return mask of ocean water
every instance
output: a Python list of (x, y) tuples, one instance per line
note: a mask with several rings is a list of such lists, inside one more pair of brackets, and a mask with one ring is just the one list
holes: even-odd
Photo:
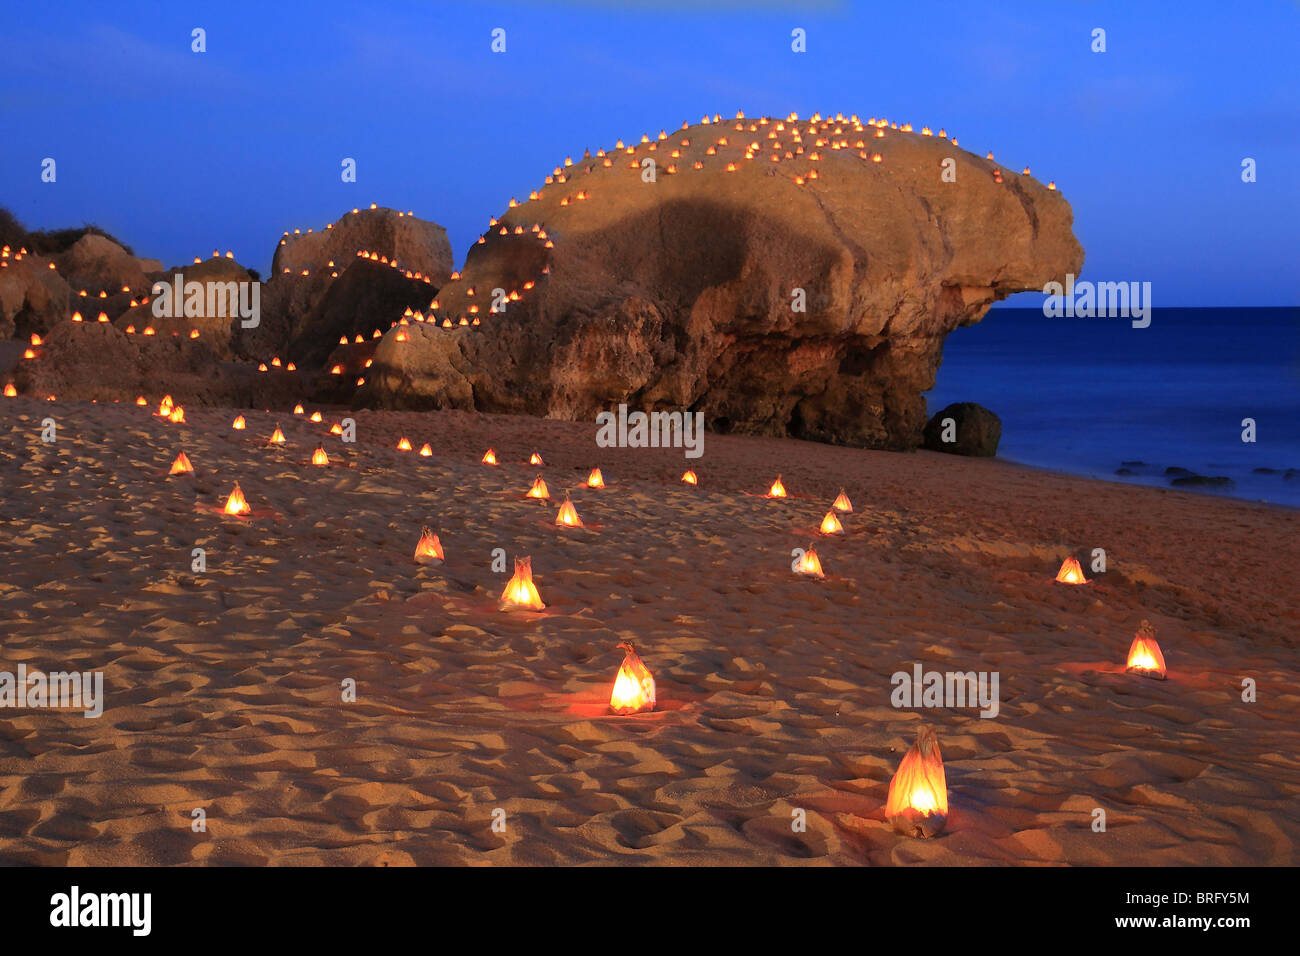
[[(1244, 308), (1154, 309), (1147, 329), (1134, 329), (1126, 318), (1047, 318), (1040, 309), (995, 308), (977, 325), (956, 330), (945, 340), (943, 361), (934, 388), (926, 394), (930, 415), (952, 402), (975, 401), (998, 414), (1004, 424), (998, 456), (1017, 462), (1093, 477), (1173, 488), (1167, 467), (1233, 479), (1232, 489), (1205, 492), (1300, 507), (1300, 308)], [(1256, 442), (1242, 442), (1243, 420), (1256, 422)], [(1116, 475), (1127, 461), (1131, 475)]]

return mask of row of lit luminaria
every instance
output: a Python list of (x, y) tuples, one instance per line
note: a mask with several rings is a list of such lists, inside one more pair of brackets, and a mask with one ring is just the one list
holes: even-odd
[[(24, 246), (15, 252), (9, 245), (4, 245), (0, 250), (0, 266), (7, 268), (10, 261), (18, 262), (31, 255)], [(96, 296), (90, 295), (86, 289), (80, 289), (77, 294), (80, 298), (94, 298), (105, 299), (109, 298), (109, 292), (101, 289)], [(49, 260), (46, 265), (50, 271), (57, 271), (57, 265), (53, 260)], [(125, 285), (120, 288), (120, 293), (131, 294), (131, 287)], [(137, 304), (133, 299), (132, 306)]]
[[(852, 134), (864, 133), (868, 126), (874, 128), (874, 137), (883, 137), (887, 128), (912, 133), (912, 124), (890, 124), (888, 120), (871, 118), (865, 125), (855, 115), (848, 120), (839, 113), (834, 120), (821, 120), (819, 115), (815, 116), (805, 132), (813, 138), (813, 150), (805, 156), (811, 163), (823, 159), (819, 149), (828, 148), (832, 151), (856, 149), (860, 158), (879, 163), (884, 159), (878, 151), (867, 155), (865, 139), (859, 139), (851, 144), (849, 138), (833, 139), (845, 134), (844, 123), (852, 124)], [(771, 120), (766, 117), (749, 125), (749, 132), (758, 132), (761, 126), (773, 124), (767, 135), (771, 161), (790, 160), (805, 155), (796, 113), (784, 120)], [(553, 248), (554, 244), (540, 224), (535, 222), (528, 231), (520, 223), (511, 228), (493, 216), (489, 221), (489, 232), (478, 237), (477, 244), (485, 244), (487, 235), (494, 229), (499, 236), (533, 236), (544, 241), (545, 248)], [(445, 329), (480, 325), (479, 305), (470, 304), (465, 315), (460, 315), (455, 321), (446, 315), (440, 323), (432, 315), (429, 320)], [(543, 188), (530, 193), (529, 200), (539, 200), (546, 185), (567, 183), (568, 177), (564, 170), (573, 166), (573, 160), (567, 156), (563, 167), (557, 166), (551, 175), (546, 178)], [(613, 154), (633, 155), (637, 149), (636, 145), (626, 145), (620, 140), (609, 154), (602, 148), (596, 156), (604, 167), (613, 167)], [(578, 190), (574, 195), (561, 197), (560, 206), (591, 198), (590, 190)], [(756, 140), (745, 145), (745, 160), (753, 160), (765, 147)], [(706, 148), (705, 155), (717, 155), (717, 148), (732, 145), (727, 136), (722, 136)], [(819, 178), (815, 167), (802, 175), (794, 175), (791, 180), (797, 185)], [(682, 158), (681, 149), (691, 146), (690, 138), (683, 138), (669, 155), (670, 159)], [(359, 255), (396, 267), (396, 259), (390, 264), (386, 257), (367, 251), (358, 251)], [(640, 141), (649, 152), (657, 150), (659, 143), (645, 134)], [(778, 135), (782, 132), (787, 132), (793, 148), (782, 151), (783, 145)], [(737, 114), (736, 132), (746, 130), (742, 112)], [(409, 313), (407, 317), (419, 322), (427, 321), (422, 313)], [(519, 301), (519, 290), (513, 290), (508, 294), (509, 301)], [(670, 162), (665, 169), (669, 175), (677, 173), (677, 166)], [(520, 204), (513, 196), (508, 202), (508, 209), (517, 208)], [(439, 299), (433, 299), (429, 311), (436, 312), (439, 308)], [(920, 136), (933, 135), (929, 127), (921, 127)], [(632, 158), (628, 163), (629, 168), (640, 169), (638, 161)], [(460, 279), (459, 272), (452, 272), (449, 285)], [(693, 163), (693, 169), (705, 168), (702, 159)], [(729, 163), (726, 170), (733, 173), (738, 168), (735, 163)], [(667, 140), (669, 134), (661, 130), (658, 141)], [(407, 341), (407, 337), (399, 332), (395, 339), (400, 342)], [(535, 280), (531, 280), (524, 285), (525, 292), (532, 287)], [(994, 178), (1001, 183), (1001, 172), (995, 169)], [(722, 123), (720, 115), (714, 115), (713, 123)], [(940, 128), (938, 136), (946, 139), (946, 131)], [(472, 286), (465, 294), (472, 297), (475, 291)], [(828, 133), (832, 138), (823, 138), (818, 132)], [(443, 291), (443, 298), (454, 290), (447, 289)], [(1029, 175), (1030, 167), (1025, 167), (1022, 174)], [(684, 122), (681, 129), (689, 129), (688, 124)], [(706, 115), (703, 122), (711, 122)], [(549, 266), (542, 271), (549, 274)], [(1054, 181), (1048, 188), (1055, 189)], [(994, 159), (990, 151), (988, 159)], [(365, 384), (363, 379), (356, 384)], [(951, 142), (957, 145), (955, 137)]]
[[(1126, 664), (1127, 671), (1156, 679), (1165, 679), (1167, 675), (1165, 661), (1149, 622), (1144, 620), (1131, 645)], [(512, 583), (525, 599), (521, 603), (512, 601), (513, 588), (509, 585), (502, 596), (503, 607), (522, 607), (534, 610), (545, 609), (525, 562), (525, 568), (517, 570)], [(819, 533), (830, 536), (845, 533), (839, 514), (852, 514), (853, 508), (845, 490), (841, 489), (820, 523)], [(803, 552), (794, 569), (796, 573), (820, 579), (825, 576), (821, 561), (811, 543)], [(1072, 556), (1066, 558), (1055, 580), (1059, 583), (1077, 585), (1089, 583), (1077, 559)], [(584, 523), (567, 494), (555, 517), (555, 525), (580, 529)], [(167, 395), (156, 414), (172, 422), (184, 422), (183, 408), (174, 405)], [(543, 476), (539, 474), (525, 493), (525, 497), (542, 501), (549, 500), (550, 492)], [(782, 499), (790, 497), (779, 474), (763, 496), (769, 499)], [(591, 470), (586, 481), (587, 488), (600, 490), (606, 487), (602, 471), (597, 467)], [(313, 454), (312, 464), (328, 466), (329, 460), (322, 445)], [(173, 467), (173, 474), (191, 470), (183, 452)], [(495, 466), (498, 462), (494, 448), (488, 448), (481, 460), (483, 464)], [(270, 444), (282, 444), (286, 440), (278, 424), (269, 439)], [(396, 447), (402, 451), (412, 451), (413, 445), (402, 435)], [(692, 470), (682, 476), (683, 483), (698, 485), (698, 478)], [(533, 451), (529, 460), (530, 465), (545, 466), (541, 454)], [(429, 457), (433, 454), (430, 444), (426, 443), (419, 450), (420, 456)], [(246, 426), (243, 415), (237, 417), (232, 426), (238, 431)], [(417, 560), (427, 543), (427, 533), (416, 548)], [(318, 410), (309, 419), (316, 424), (323, 420)], [(303, 405), (294, 408), (294, 414), (304, 414)], [(341, 426), (335, 424), (331, 432), (341, 433)], [(437, 558), (443, 558), (439, 544)], [(145, 404), (141, 396), (136, 403)]]
[[(744, 113), (739, 111), (732, 132), (761, 133), (766, 128), (766, 146), (761, 138), (747, 141), (743, 134), (735, 144), (725, 135), (716, 138), (705, 150), (705, 156), (717, 156), (719, 147), (743, 148), (745, 160), (753, 160), (769, 149), (768, 160), (772, 163), (804, 157), (813, 162), (822, 159), (820, 149), (856, 151), (859, 158), (878, 163), (884, 159), (880, 153), (867, 153), (867, 138), (884, 138), (888, 129), (906, 133), (915, 131), (911, 123), (900, 124), (872, 117), (864, 122), (855, 114), (846, 118), (842, 113), (826, 120), (816, 113), (802, 132), (798, 114), (792, 113), (784, 119), (765, 117), (745, 123)], [(692, 145), (690, 137), (684, 137), (675, 145), (668, 142), (669, 134), (661, 129), (657, 140), (643, 133), (639, 144), (626, 144), (620, 139), (611, 150), (599, 149), (595, 157), (601, 167), (612, 168), (614, 156), (634, 156), (640, 145), (648, 152), (656, 152), (661, 144), (670, 149), (668, 160), (686, 159), (682, 151)], [(557, 166), (541, 188), (530, 193), (529, 200), (540, 199), (547, 185), (568, 183), (568, 170), (576, 164), (567, 156), (562, 166)], [(590, 191), (580, 190), (575, 196), (565, 195), (560, 202), (561, 206), (588, 198)], [(720, 125), (725, 122), (719, 114), (702, 117), (702, 124)], [(814, 169), (805, 176), (794, 177), (798, 185), (818, 176)], [(923, 126), (918, 134), (925, 137), (936, 135), (929, 126)], [(669, 176), (677, 172), (677, 165), (669, 162), (664, 169)], [(629, 158), (627, 168), (640, 170), (640, 162)], [(696, 158), (690, 168), (704, 169), (704, 161)], [(809, 152), (805, 152), (804, 135), (812, 138)], [(727, 171), (734, 172), (738, 168), (734, 162), (727, 165)], [(947, 139), (946, 129), (940, 128), (938, 138)], [(683, 121), (681, 131), (690, 130), (689, 124)], [(1027, 165), (1021, 173), (1028, 176), (1031, 171)], [(512, 198), (508, 208), (514, 208), (518, 202)], [(994, 156), (990, 150), (986, 158), (992, 161)], [(955, 146), (959, 144), (955, 137), (949, 141)], [(584, 171), (591, 172), (595, 164)], [(1048, 188), (1055, 189), (1054, 181)], [(782, 142), (782, 133), (788, 141)]]
[[(280, 245), (284, 246), (291, 240), (313, 234), (313, 228), (307, 227), (304, 232), (303, 227), (295, 227), (291, 234), (288, 230), (283, 232)], [(399, 210), (397, 214), (399, 218), (415, 218), (412, 210), (404, 213)], [(334, 223), (327, 223), (322, 231), (332, 231)], [(352, 216), (361, 213), (360, 207), (354, 207), (351, 211)], [(371, 211), (379, 209), (377, 204), (372, 202), (368, 207)]]
[[(908, 134), (915, 131), (911, 123), (903, 124), (873, 117), (864, 122), (855, 114), (847, 118), (840, 114), (830, 120), (815, 114), (802, 132), (797, 113), (791, 113), (785, 120), (763, 117), (746, 125), (740, 110), (732, 132), (760, 133), (766, 127), (766, 145), (759, 139), (734, 143), (725, 135), (716, 138), (705, 150), (705, 156), (717, 156), (720, 148), (743, 149), (745, 162), (766, 155), (770, 163), (806, 158), (810, 162), (818, 162), (824, 157), (819, 150), (856, 152), (858, 158), (875, 163), (884, 161), (881, 153), (868, 150), (867, 138), (885, 138), (887, 128)], [(668, 160), (685, 160), (684, 150), (692, 146), (691, 138), (685, 136), (675, 145), (667, 142), (669, 134), (661, 129), (657, 141), (644, 133), (639, 144), (626, 144), (620, 139), (611, 150), (599, 149), (594, 158), (598, 162), (584, 171), (590, 173), (595, 167), (613, 168), (615, 156), (634, 157), (640, 144), (648, 152), (656, 152), (661, 144), (669, 148)], [(570, 170), (575, 164), (571, 156), (547, 176), (542, 187), (529, 193), (528, 200), (540, 200), (547, 186), (568, 184)], [(526, 235), (523, 225), (515, 225), (513, 230), (494, 216), (489, 222), (489, 233), (481, 234), (475, 244), (483, 244), (493, 228), (499, 236)], [(592, 198), (590, 189), (581, 189), (560, 198), (560, 207)], [(820, 178), (815, 167), (790, 178), (797, 186)], [(719, 113), (712, 117), (704, 116), (701, 123), (719, 125), (724, 122)], [(668, 176), (678, 174), (678, 165), (670, 161), (663, 169)], [(628, 158), (625, 167), (640, 171), (642, 164), (635, 158)], [(690, 168), (700, 170), (706, 168), (704, 159), (694, 159)], [(929, 126), (923, 126), (918, 133), (924, 137), (935, 135)], [(738, 172), (737, 162), (727, 162), (726, 172)], [(520, 206), (519, 200), (511, 197), (507, 210)], [(812, 138), (810, 151), (805, 151), (804, 135)], [(1002, 182), (1000, 169), (993, 172), (995, 181)], [(937, 137), (947, 139), (946, 129), (940, 128)], [(453, 327), (449, 317), (443, 321), (443, 327)], [(1032, 171), (1026, 165), (1021, 174), (1028, 176)], [(538, 234), (540, 227), (534, 222), (532, 232)], [(690, 130), (689, 124), (683, 121), (681, 130)], [(539, 238), (546, 239), (546, 232), (541, 229)], [(1047, 187), (1054, 191), (1056, 183), (1050, 182)], [(986, 156), (991, 162), (994, 158), (991, 150)], [(959, 141), (954, 137), (950, 141), (955, 147)], [(551, 249), (553, 242), (547, 240), (546, 247)], [(460, 325), (470, 324), (462, 317)]]

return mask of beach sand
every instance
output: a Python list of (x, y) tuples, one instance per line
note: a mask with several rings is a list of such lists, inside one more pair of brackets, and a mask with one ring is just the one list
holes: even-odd
[[(460, 413), (327, 412), (319, 426), (288, 414), (245, 411), (247, 431), (230, 430), (236, 410), (186, 407), (186, 425), (169, 424), (142, 407), (0, 399), (0, 670), (102, 670), (107, 706), (98, 720), (67, 711), (0, 709), (0, 862), (55, 864), (1293, 864), (1300, 839), (1300, 703), (1295, 570), (1300, 564), (1300, 512), (1214, 497), (1073, 478), (990, 460), (866, 451), (785, 440), (707, 435), (701, 460), (672, 449), (598, 449), (593, 425)], [(936, 726), (947, 772), (951, 818), (937, 839), (897, 836), (882, 817), (889, 779), (922, 721)], [(998, 672), (1001, 712), (987, 720), (974, 709), (895, 709), (891, 674), (925, 670)], [(623, 639), (632, 641), (658, 682), (658, 710), (624, 718), (605, 713)], [(530, 558), (545, 612), (501, 612), (496, 605), (508, 575), (492, 570), (494, 549)], [(1171, 675), (1163, 683), (1123, 672), (1127, 648), (1141, 619), (1153, 623)], [(1063, 557), (1104, 547), (1109, 570), (1082, 588), (1052, 582)], [(817, 524), (842, 486), (855, 506), (838, 538), (817, 535)], [(814, 542), (828, 577), (818, 582), (791, 573), (791, 550)], [(420, 566), (411, 558), (423, 524), (441, 536), (446, 563)], [(242, 521), (215, 513), (237, 480), (258, 516)], [(552, 519), (567, 490), (588, 528), (557, 529)], [(357, 444), (347, 446), (325, 432), (343, 414), (357, 419)], [(319, 441), (347, 466), (316, 468), (305, 464)], [(539, 471), (552, 489), (549, 505), (522, 496)], [(179, 450), (193, 461), (195, 476), (165, 476)], [(791, 498), (761, 497), (779, 472)], [(583, 486), (590, 467), (603, 469), (605, 490)], [(57, 443), (39, 440), (46, 415), (57, 421)], [(192, 548), (206, 549), (206, 571), (191, 571)], [(395, 450), (402, 435), (435, 457)], [(1242, 702), (1243, 678), (1257, 682), (1258, 701)], [(700, 475), (698, 488), (677, 481), (688, 466)], [(1093, 831), (1094, 808), (1106, 811), (1106, 832)], [(277, 421), (289, 443), (265, 444)], [(356, 702), (341, 700), (345, 680), (356, 681)], [(191, 828), (196, 807), (206, 814), (206, 831)], [(502, 465), (478, 462), (490, 444)]]

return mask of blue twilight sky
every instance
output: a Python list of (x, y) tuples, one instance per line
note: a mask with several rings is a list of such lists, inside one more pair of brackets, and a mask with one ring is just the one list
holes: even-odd
[[(849, 112), (945, 127), (963, 146), (1056, 182), (1073, 205), (1077, 232), (1088, 254), (1083, 278), (1153, 282), (1154, 305), (1294, 305), (1300, 303), (1300, 179), (1300, 2), (1177, 2), (752, 3), (668, 0), (656, 2), (372, 3), (104, 2), (10, 2), (0, 18), (0, 198), (30, 229), (97, 223), (147, 255), (177, 265), (218, 247), (266, 274), (281, 231), (321, 226), (354, 206), (372, 202), (413, 211), (447, 226), (459, 266), (469, 246), (511, 196), (526, 196), (563, 157), (711, 115)], [(341, 158), (358, 160), (358, 184), (340, 182)], [(58, 183), (39, 181), (44, 156), (58, 160)], [(207, 30), (207, 53), (190, 52), (192, 28)], [(1258, 161), (1258, 182), (1241, 182), (1243, 157)], [(494, 27), (506, 29), (507, 53), (489, 51)], [(791, 30), (807, 30), (807, 53), (791, 52)], [(1093, 28), (1106, 29), (1106, 53), (1090, 52)]]

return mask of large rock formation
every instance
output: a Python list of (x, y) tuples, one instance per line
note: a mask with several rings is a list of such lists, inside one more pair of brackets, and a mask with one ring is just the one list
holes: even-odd
[[(357, 253), (374, 253), (371, 263), (391, 270), (394, 275), (425, 286), (416, 300), (426, 304), (452, 271), (452, 250), (442, 226), (387, 207), (351, 211), (321, 231), (286, 233), (280, 240), (273, 259), (272, 274), (262, 291), (262, 322), (256, 329), (236, 329), (233, 348), (240, 357), (260, 360), (276, 355), (315, 360), (321, 348), (309, 346), (319, 337), (323, 343), (329, 339), (325, 333), (317, 334), (317, 323), (326, 316), (321, 307), (333, 285), (355, 264), (363, 264)], [(365, 302), (357, 301), (356, 326), (384, 330), (403, 313), (404, 305), (394, 313), (379, 301), (392, 298), (386, 294)], [(325, 310), (338, 319), (338, 303)]]
[[(944, 336), (960, 325), (977, 322), (995, 300), (1080, 271), (1083, 253), (1071, 230), (1072, 212), (1061, 194), (938, 137), (843, 119), (731, 120), (696, 126), (558, 168), (530, 200), (509, 209), (469, 253), (463, 274), (440, 291), (434, 321), (385, 335), (358, 401), (382, 407), (451, 407), (585, 420), (621, 401), (642, 410), (681, 408), (703, 411), (712, 430), (784, 435), (873, 447), (910, 448), (920, 443), (926, 408), (922, 393), (933, 385)], [(506, 302), (505, 312), (492, 313), (495, 289)], [(643, 162), (653, 159), (657, 175), (648, 183)], [(950, 158), (956, 181), (941, 177)]]
[[(194, 329), (220, 360), (228, 360), (234, 356), (232, 345), (236, 329), (243, 319), (238, 313), (241, 284), (257, 282), (253, 274), (233, 259), (214, 256), (198, 263), (176, 267), (157, 273), (155, 279), (174, 288), (177, 275), (181, 276), (184, 284), (198, 282), (204, 286), (204, 295), (195, 315), (187, 314), (187, 304), (184, 296), (178, 302), (173, 294), (170, 309), (158, 309), (159, 297), (152, 294), (152, 281), (141, 304), (129, 308), (114, 319), (114, 325), (124, 330), (130, 328), (142, 333), (147, 328), (153, 328), (158, 336), (166, 337), (174, 333), (188, 337)], [(221, 286), (221, 295), (208, 296), (207, 291), (213, 283)], [(244, 298), (252, 303), (251, 285)]]

